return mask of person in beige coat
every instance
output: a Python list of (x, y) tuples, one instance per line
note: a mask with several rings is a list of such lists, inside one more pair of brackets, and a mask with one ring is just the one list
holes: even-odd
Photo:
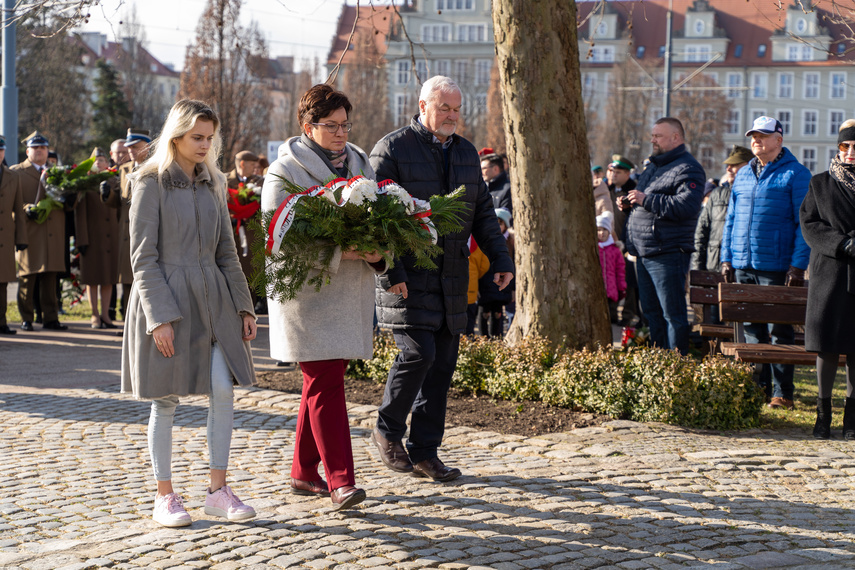
[(173, 105), (151, 157), (131, 176), (132, 196), (130, 215), (131, 257), (134, 274), (122, 350), (122, 389), (138, 398), (153, 399), (148, 434), (157, 491), (153, 516), (155, 521), (167, 527), (186, 526), (192, 522), (171, 482), (171, 434), (174, 414), (181, 395), (204, 394), (209, 396), (208, 433), (210, 484), (205, 503), (205, 513), (233, 520), (254, 518), (255, 510), (242, 503), (225, 481), (233, 423), (233, 385), (249, 386), (255, 381), (249, 342), (256, 336), (256, 324), (247, 284), (238, 260), (226, 204), (225, 178), (215, 164), (221, 146), (218, 117), (205, 102), (184, 99)]
[(0, 136), (0, 184), (0, 334), (13, 335), (18, 331), (10, 329), (6, 321), (7, 299), (7, 283), (16, 281), (15, 250), (25, 250), (28, 244), (21, 189), (18, 175), (2, 163), (5, 157), (5, 139)]
[[(86, 286), (86, 291), (91, 310), (91, 329), (117, 328), (109, 316), (109, 307), (112, 286), (117, 280), (118, 250), (118, 220), (113, 209), (104, 204), (96, 192), (79, 193), (74, 211), (75, 219), (75, 244), (80, 254), (80, 283)], [(97, 158), (91, 172), (101, 172), (109, 167), (108, 154), (100, 148), (95, 148), (90, 156)]]
[[(22, 320), (21, 330), (33, 331), (35, 289), (38, 281), (40, 302), (43, 315), (43, 328), (51, 330), (66, 330), (67, 326), (59, 323), (59, 300), (57, 296), (58, 274), (66, 271), (65, 248), (65, 211), (53, 210), (45, 222), (41, 224), (28, 217), (26, 222), (28, 246), (26, 250), (15, 252), (18, 265), (18, 307)], [(46, 196), (42, 178), (46, 169), (49, 141), (37, 130), (25, 139), (27, 160), (10, 167), (19, 174), (25, 211)]]
[[(373, 353), (374, 275), (385, 272), (387, 266), (379, 254), (361, 254), (336, 248), (330, 267), (333, 276), (318, 292), (309, 284), (290, 301), (268, 297), (271, 357), (280, 361), (299, 362), (303, 375), (303, 389), (297, 424), (294, 457), (291, 470), (291, 487), (293, 494), (330, 496), (335, 509), (348, 508), (365, 500), (365, 491), (355, 487), (354, 465), (345, 399), (344, 374), (349, 359), (370, 359)], [(325, 84), (312, 87), (301, 99), (298, 110), (303, 136), (289, 139), (279, 148), (279, 157), (269, 168), (262, 193), (262, 211), (274, 211), (289, 194), (283, 179), (305, 188), (326, 183), (333, 178), (349, 178), (358, 174), (373, 178), (374, 172), (364, 151), (346, 141), (351, 125), (348, 121), (351, 105), (346, 96)], [(319, 476), (318, 467), (322, 461), (329, 485)]]

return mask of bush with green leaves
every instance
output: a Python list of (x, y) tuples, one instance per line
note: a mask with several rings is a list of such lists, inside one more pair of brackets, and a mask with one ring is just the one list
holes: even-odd
[[(609, 415), (613, 417), (648, 422), (652, 421), (697, 428), (732, 430), (758, 426), (765, 395), (753, 380), (751, 366), (718, 356), (699, 361), (672, 351), (643, 347), (619, 351), (608, 348), (576, 351), (553, 347), (544, 339), (530, 338), (511, 346), (500, 340), (462, 336), (458, 361), (451, 385), (466, 393), (485, 393), (495, 398), (513, 401), (539, 400), (549, 405)], [(384, 382), (398, 349), (389, 333), (381, 333), (375, 337), (375, 356), (369, 361), (351, 361), (348, 374)]]

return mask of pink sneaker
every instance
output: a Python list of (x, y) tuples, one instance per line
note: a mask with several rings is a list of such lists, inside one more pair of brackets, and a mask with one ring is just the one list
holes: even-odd
[(182, 498), (174, 492), (167, 495), (155, 498), (155, 505), (153, 513), (153, 517), (154, 521), (166, 527), (181, 527), (190, 525), (193, 521), (184, 508)]
[(206, 498), (204, 512), (207, 514), (226, 518), (231, 521), (251, 519), (256, 516), (255, 510), (251, 507), (245, 504), (236, 496), (228, 485), (225, 485), (213, 493), (209, 491)]

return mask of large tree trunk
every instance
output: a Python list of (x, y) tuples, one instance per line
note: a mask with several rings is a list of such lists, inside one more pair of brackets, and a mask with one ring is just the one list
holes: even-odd
[(498, 67), (501, 79), (507, 150), (510, 164), (516, 238), (516, 280), (517, 310), (509, 336), (511, 342), (536, 334), (557, 343), (564, 340), (571, 348), (611, 343), (611, 335), (605, 291), (598, 258), (593, 196), (579, 68), (575, 2), (564, 0), (537, 1), (493, 0), (493, 16)]

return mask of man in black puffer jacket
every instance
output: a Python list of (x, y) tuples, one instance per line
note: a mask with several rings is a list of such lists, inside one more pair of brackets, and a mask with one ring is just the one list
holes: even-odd
[[(471, 143), (455, 134), (462, 98), (459, 87), (448, 77), (434, 76), (423, 85), (419, 102), (420, 113), (412, 119), (410, 126), (394, 131), (379, 141), (371, 153), (370, 161), (378, 180), (390, 179), (401, 185), (414, 197), (427, 201), (432, 195), (448, 194), (463, 184), (466, 190), (462, 199), (470, 206), (463, 216), (463, 230), (437, 238), (443, 253), (434, 259), (438, 269), (431, 270), (415, 267), (413, 257), (405, 256), (396, 260), (394, 267), (378, 279), (376, 297), (379, 324), (392, 329), (399, 352), (390, 371), (372, 440), (378, 449), (382, 460), (391, 470), (447, 482), (461, 475), (459, 469), (446, 467), (436, 456), (444, 434), (447, 394), (457, 359), (460, 333), (465, 333), (469, 269), (467, 240), (471, 234), (490, 260), (494, 279), (502, 289), (513, 279), (513, 267), (504, 238), (500, 232), (491, 196), (481, 176), (479, 155)], [(407, 429), (406, 418), (413, 411), (406, 451), (401, 442)]]
[(696, 224), (702, 205), (703, 191), (706, 177), (702, 167), (685, 148), (683, 125), (678, 119), (666, 117), (658, 120), (652, 129), (651, 140), (653, 151), (649, 164), (640, 176), (637, 189), (629, 192), (620, 207), (632, 210), (627, 225), (627, 249), (630, 254), (636, 256), (641, 308), (649, 323), (651, 341), (657, 346), (668, 349), (678, 349), (683, 355), (689, 351), (689, 330), (685, 293), (686, 280), (691, 254), (694, 250), (694, 237)]

